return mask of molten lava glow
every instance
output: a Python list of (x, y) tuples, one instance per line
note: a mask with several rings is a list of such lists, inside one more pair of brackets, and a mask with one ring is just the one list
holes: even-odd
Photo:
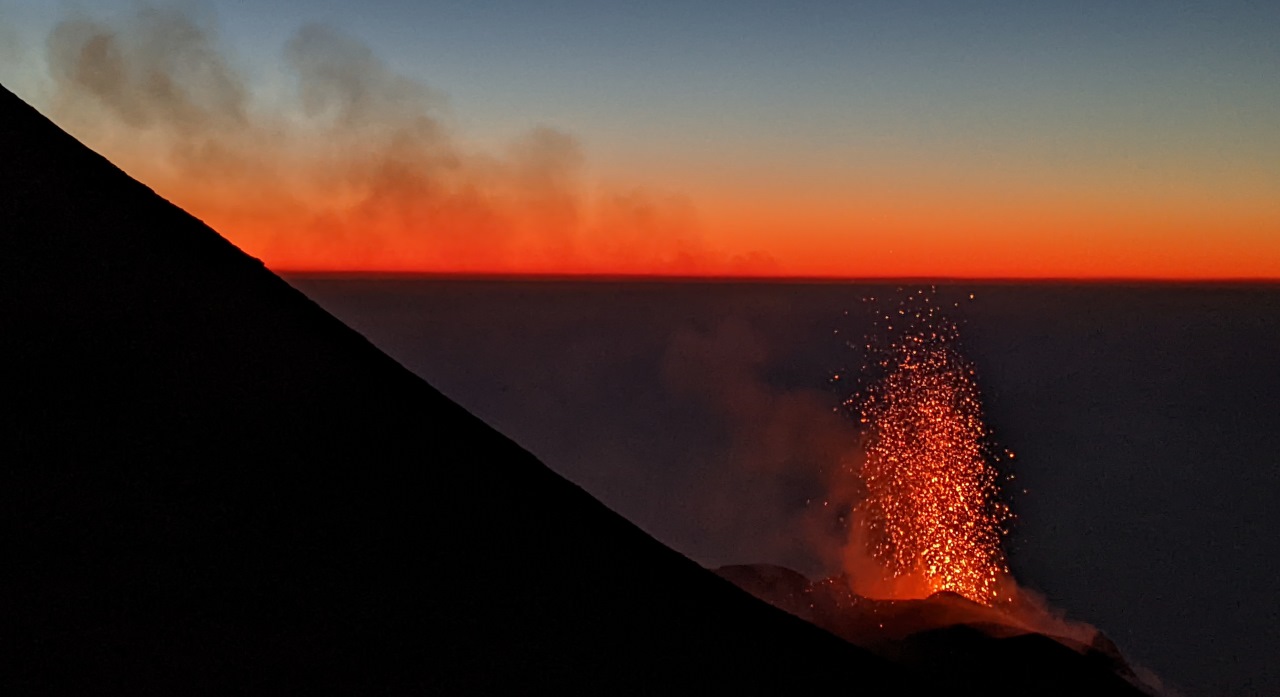
[(855, 529), (850, 543), (864, 546), (901, 594), (951, 591), (983, 604), (992, 604), (1009, 570), (1002, 544), (1011, 512), (1000, 499), (994, 460), (973, 369), (959, 350), (956, 325), (943, 314), (932, 293), (913, 295), (897, 309), (878, 316), (887, 339), (867, 343), (872, 378), (863, 393), (850, 400), (865, 428), (865, 459), (859, 471), (866, 495), (854, 509)]

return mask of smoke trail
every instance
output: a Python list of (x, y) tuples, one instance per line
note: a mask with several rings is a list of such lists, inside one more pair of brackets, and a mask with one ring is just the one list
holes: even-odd
[(452, 130), (445, 97), (388, 67), (365, 45), (324, 25), (304, 25), (284, 46), (283, 63), (290, 87), (284, 95), (257, 93), (220, 47), (215, 25), (176, 10), (145, 8), (117, 22), (73, 17), (58, 23), (47, 38), (46, 55), (52, 91), (49, 106), (56, 121), (138, 177), (216, 227), (250, 251), (279, 266), (440, 270), (585, 271), (605, 266), (612, 271), (702, 272), (720, 264), (700, 243), (696, 217), (688, 203), (635, 190), (586, 195), (581, 147), (572, 136), (549, 127), (534, 127), (498, 153), (469, 150)]

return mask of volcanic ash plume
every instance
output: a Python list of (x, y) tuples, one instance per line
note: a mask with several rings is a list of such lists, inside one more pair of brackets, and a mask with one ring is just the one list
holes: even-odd
[(855, 507), (844, 561), (857, 593), (874, 597), (897, 598), (922, 597), (943, 590), (989, 606), (999, 598), (1009, 573), (1002, 542), (1012, 513), (1000, 499), (994, 458), (972, 367), (959, 350), (957, 326), (936, 303), (931, 293), (909, 296), (901, 306), (878, 316), (881, 333), (867, 344), (869, 359), (864, 389), (848, 402), (864, 426), (864, 459), (857, 471), (865, 495)]

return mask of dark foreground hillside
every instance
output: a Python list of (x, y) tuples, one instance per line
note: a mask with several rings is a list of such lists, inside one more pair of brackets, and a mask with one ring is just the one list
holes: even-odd
[(0, 692), (156, 694), (317, 691), (368, 694), (450, 691), (654, 693), (714, 686), (737, 691), (905, 684), (887, 663), (750, 597), (657, 543), (406, 371), (211, 230), (132, 180), (5, 91), (0, 93), (0, 296), (4, 327), (0, 339), (0, 536), (7, 549), (0, 578)]
[[(911, 694), (927, 687), (906, 669), (766, 605), (651, 539), (392, 361), (211, 230), (98, 157), (4, 90), (0, 90), (0, 450), (0, 534), (5, 551), (0, 579), (0, 694), (241, 694), (636, 693)], [(951, 684), (959, 693), (985, 685)]]

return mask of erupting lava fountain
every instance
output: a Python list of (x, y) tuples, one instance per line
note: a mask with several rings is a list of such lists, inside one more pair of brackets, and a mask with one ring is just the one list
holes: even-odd
[(1010, 574), (1003, 543), (1013, 513), (1001, 499), (995, 462), (1009, 452), (996, 452), (984, 420), (973, 367), (960, 351), (957, 325), (939, 308), (934, 291), (911, 294), (898, 308), (877, 314), (878, 331), (868, 339), (864, 387), (847, 402), (864, 428), (863, 461), (849, 473), (859, 477), (863, 495), (854, 509), (844, 560), (856, 592), (872, 597), (891, 598), (924, 597), (936, 592), (952, 592), (988, 606), (1001, 600)]

